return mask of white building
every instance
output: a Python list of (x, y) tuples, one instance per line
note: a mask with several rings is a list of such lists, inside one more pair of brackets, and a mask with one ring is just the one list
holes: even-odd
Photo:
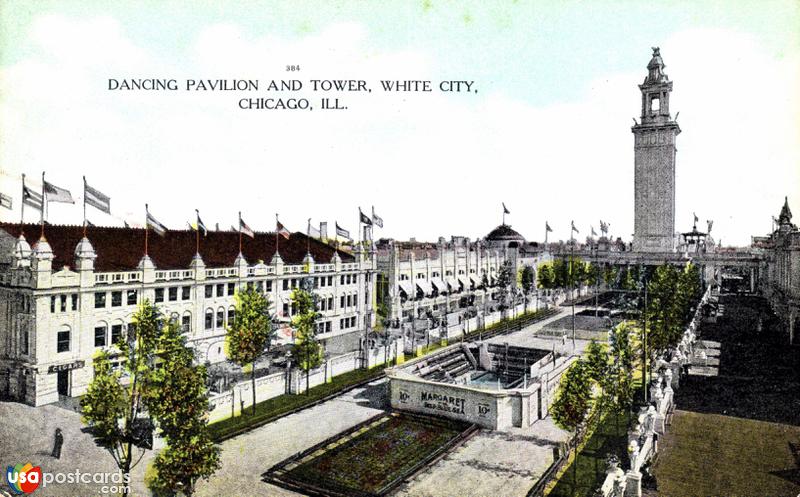
[(147, 299), (156, 304), (164, 314), (179, 321), (201, 360), (214, 363), (225, 360), (224, 345), (225, 327), (234, 317), (234, 292), (250, 284), (267, 295), (279, 322), (278, 339), (288, 343), (292, 338), (290, 293), (304, 277), (314, 277), (321, 316), (318, 336), (331, 353), (357, 349), (368, 324), (374, 319), (371, 307), (374, 282), (374, 253), (366, 251), (343, 252), (298, 232), (287, 238), (270, 233), (257, 233), (253, 239), (244, 236), (240, 255), (238, 232), (210, 232), (200, 238), (199, 256), (192, 231), (168, 231), (163, 238), (150, 232), (148, 254), (144, 256), (145, 233), (143, 229), (90, 227), (84, 238), (82, 227), (46, 225), (40, 240), (40, 226), (0, 223), (0, 394), (34, 405), (56, 402), (60, 395), (77, 396), (84, 393), (92, 378), (92, 357), (100, 348), (117, 349), (111, 344), (128, 329), (138, 304)]
[[(380, 240), (376, 245), (379, 276), (376, 290), (379, 303), (383, 303), (391, 327), (413, 327), (418, 331), (429, 327), (437, 321), (451, 327), (460, 324), (464, 319), (496, 310), (501, 302), (501, 290), (498, 286), (498, 276), (504, 263), (511, 263), (513, 292), (516, 296), (517, 274), (526, 265), (536, 270), (539, 263), (550, 258), (540, 245), (528, 242), (508, 225), (503, 224), (497, 227), (483, 239), (473, 242), (463, 237), (452, 237), (450, 242), (441, 237), (437, 243), (410, 241)], [(528, 295), (530, 300), (536, 295)]]

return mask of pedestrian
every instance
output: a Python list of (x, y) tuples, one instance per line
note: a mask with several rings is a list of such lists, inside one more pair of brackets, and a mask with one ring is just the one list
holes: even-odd
[(54, 445), (51, 456), (57, 459), (60, 459), (61, 451), (63, 443), (63, 437), (62, 432), (60, 428), (56, 428), (54, 436)]

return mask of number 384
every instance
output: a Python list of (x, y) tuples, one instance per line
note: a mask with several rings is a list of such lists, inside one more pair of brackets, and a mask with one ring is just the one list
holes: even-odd
[(289, 72), (299, 71), (300, 70), (300, 66), (298, 65), (286, 65), (286, 71)]

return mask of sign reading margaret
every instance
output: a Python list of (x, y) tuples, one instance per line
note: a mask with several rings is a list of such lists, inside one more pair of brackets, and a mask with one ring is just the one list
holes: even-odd
[(423, 407), (430, 409), (457, 414), (465, 414), (465, 399), (459, 397), (449, 396), (422, 391), (421, 394), (421, 399)]

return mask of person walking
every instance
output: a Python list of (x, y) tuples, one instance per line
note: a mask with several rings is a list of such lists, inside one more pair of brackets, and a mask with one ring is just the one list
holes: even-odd
[(63, 437), (62, 432), (60, 428), (56, 428), (54, 436), (54, 445), (51, 456), (57, 459), (60, 459), (61, 451), (63, 443)]

